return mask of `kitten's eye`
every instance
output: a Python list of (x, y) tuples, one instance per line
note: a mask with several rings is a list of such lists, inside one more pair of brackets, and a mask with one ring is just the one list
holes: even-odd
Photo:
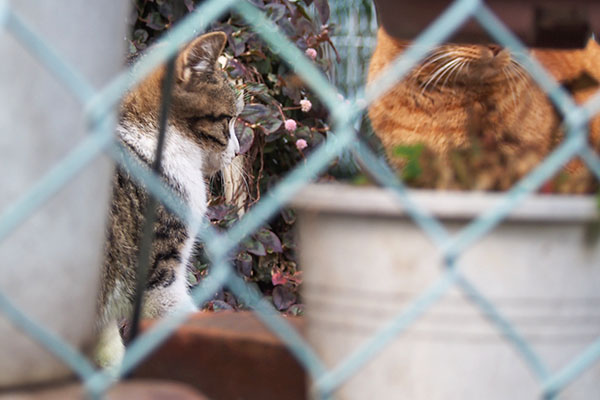
[(208, 115), (199, 116), (193, 117), (189, 117), (188, 119), (189, 123), (193, 125), (199, 122), (203, 121), (216, 122), (227, 121), (231, 118), (233, 118), (229, 115), (225, 114), (216, 115), (218, 116), (208, 114)]
[(189, 116), (188, 121), (191, 125), (194, 125), (201, 121), (204, 118), (200, 117), (190, 117)]
[(221, 114), (216, 116), (212, 115), (209, 115), (205, 116), (206, 119), (212, 122), (217, 122), (225, 120), (228, 120), (232, 117), (229, 115), (225, 114)]

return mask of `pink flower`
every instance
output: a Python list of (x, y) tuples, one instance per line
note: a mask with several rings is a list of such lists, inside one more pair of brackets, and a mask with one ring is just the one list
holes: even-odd
[(310, 59), (315, 60), (317, 56), (317, 51), (313, 48), (307, 48), (305, 52), (305, 53)]
[(300, 151), (301, 151), (307, 147), (308, 145), (306, 141), (307, 140), (302, 139), (298, 139), (295, 144), (297, 149)]
[(287, 131), (293, 132), (297, 129), (297, 125), (296, 121), (292, 119), (289, 119), (284, 122), (284, 126)]
[(301, 111), (306, 113), (310, 111), (312, 107), (312, 103), (307, 99), (304, 99), (300, 101)]

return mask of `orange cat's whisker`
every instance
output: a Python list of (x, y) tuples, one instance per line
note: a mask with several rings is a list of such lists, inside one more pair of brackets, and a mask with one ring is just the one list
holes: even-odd
[(465, 60), (461, 62), (459, 68), (458, 66), (457, 71), (454, 78), (456, 83), (456, 80), (458, 77), (462, 72), (464, 67), (466, 66), (468, 71), (469, 60)]
[(433, 83), (434, 88), (439, 81), (444, 75), (446, 73), (451, 70), (453, 66), (460, 62), (463, 58), (456, 58), (444, 64), (438, 69), (435, 72), (428, 80), (420, 93), (424, 93), (429, 85)]
[(451, 58), (452, 54), (446, 51), (444, 51), (440, 50), (433, 53), (425, 59), (423, 63), (419, 69), (414, 73), (414, 76), (418, 77), (420, 74), (424, 69), (438, 61), (442, 60), (445, 58)]
[(523, 64), (517, 60), (511, 57), (511, 61), (510, 66), (511, 66), (513, 71), (524, 78), (524, 79), (528, 81), (529, 77)]
[(507, 79), (507, 83), (509, 87), (509, 89), (512, 95), (513, 101), (515, 108), (517, 108), (518, 104), (516, 99), (516, 95), (515, 90), (517, 86), (516, 83), (510, 73), (510, 66), (509, 66), (502, 69), (502, 73), (504, 74)]
[(455, 81), (459, 73), (458, 71), (460, 70), (466, 61), (464, 58), (460, 57), (456, 59), (460, 62), (454, 64), (452, 68), (450, 68), (450, 72), (447, 74), (445, 79), (441, 87), (445, 87), (449, 79), (452, 76), (453, 72)]
[(517, 76), (519, 80), (524, 86), (525, 87), (529, 87), (531, 83), (531, 80), (528, 74), (527, 74), (522, 66), (519, 62), (515, 60), (511, 60), (512, 62), (510, 65), (511, 71), (513, 71), (516, 76)]

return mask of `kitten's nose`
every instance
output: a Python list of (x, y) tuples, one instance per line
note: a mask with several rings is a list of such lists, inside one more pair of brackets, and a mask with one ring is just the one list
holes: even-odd
[(502, 46), (501, 46), (494, 44), (489, 44), (488, 46), (489, 50), (491, 50), (494, 56), (497, 56), (502, 50), (503, 49)]

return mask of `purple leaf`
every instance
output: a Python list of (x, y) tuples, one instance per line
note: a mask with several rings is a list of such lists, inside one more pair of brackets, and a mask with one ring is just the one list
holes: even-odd
[(251, 277), (252, 273), (253, 260), (251, 255), (246, 252), (239, 253), (235, 261), (237, 269), (241, 274), (247, 277)]
[(266, 134), (268, 134), (272, 133), (276, 131), (280, 128), (283, 123), (283, 121), (278, 117), (271, 117), (260, 124), (260, 126), (264, 129)]
[(277, 235), (271, 231), (263, 229), (256, 235), (257, 240), (263, 244), (265, 248), (268, 253), (281, 253), (283, 250), (281, 242)]
[(171, 4), (169, 3), (164, 3), (159, 6), (159, 11), (162, 16), (166, 18), (170, 21), (172, 21), (173, 17), (173, 8)]
[(253, 95), (266, 94), (268, 94), (268, 88), (265, 84), (249, 82), (245, 84), (244, 90), (249, 93)]
[(250, 253), (259, 256), (265, 256), (267, 253), (264, 245), (260, 241), (252, 239), (253, 238), (248, 238), (242, 242), (242, 245), (245, 250)]
[(254, 269), (254, 273), (253, 277), (257, 279), (256, 280), (267, 283), (272, 283), (272, 271), (278, 266), (279, 262), (279, 255), (272, 253), (263, 257), (259, 257), (257, 265), (255, 265)]
[(328, 20), (330, 15), (330, 11), (329, 7), (328, 0), (314, 0), (315, 7), (319, 15), (321, 24), (325, 25), (326, 24)]
[(209, 206), (206, 213), (207, 218), (212, 221), (218, 221), (223, 219), (233, 210), (233, 206), (224, 204), (220, 204), (222, 205)]
[[(303, 7), (298, 3), (296, 3), (294, 4), (298, 13), (303, 16), (306, 20), (311, 21), (311, 17), (309, 15), (306, 11), (304, 7)], [(309, 5), (307, 1), (307, 6), (310, 6), (310, 3)]]
[(283, 218), (286, 224), (291, 225), (296, 221), (296, 215), (294, 211), (292, 209), (286, 208), (281, 211), (282, 218)]
[(139, 44), (144, 43), (148, 40), (149, 36), (148, 32), (146, 30), (142, 29), (136, 29), (133, 34), (133, 38), (132, 36), (133, 41)]
[(274, 21), (277, 21), (286, 15), (286, 7), (282, 4), (272, 3), (266, 5), (265, 10), (267, 11), (267, 15), (270, 19)]
[(314, 25), (304, 18), (298, 18), (295, 22), (294, 24), (299, 34), (304, 35), (308, 34), (309, 33), (315, 33)]
[(292, 37), (296, 36), (296, 32), (294, 27), (290, 21), (286, 18), (281, 18), (277, 23), (277, 24), (284, 34), (288, 37)]
[(251, 147), (254, 141), (254, 136), (255, 138), (254, 132), (250, 127), (246, 126), (241, 123), (237, 123), (235, 126), (235, 130), (239, 143), (240, 149), (238, 154), (245, 154)]
[(288, 286), (278, 285), (273, 290), (272, 296), (274, 305), (279, 311), (283, 311), (287, 309), (291, 306), (296, 302), (296, 296), (291, 290)]
[(287, 249), (295, 249), (296, 247), (296, 239), (295, 234), (292, 229), (282, 234), (281, 237), (283, 246)]
[(229, 59), (227, 66), (231, 76), (235, 78), (240, 78), (245, 76), (246, 72), (246, 67), (236, 59), (231, 59), (230, 61)]
[(158, 12), (151, 12), (147, 18), (146, 23), (146, 25), (152, 29), (157, 30), (164, 30), (166, 25), (162, 18)]
[(234, 37), (232, 36), (230, 41), (229, 42), (230, 45), (233, 50), (234, 56), (237, 57), (243, 53), (245, 53), (244, 52), (246, 48), (246, 41), (244, 38), (238, 37)]
[(188, 12), (192, 12), (194, 9), (194, 5), (193, 0), (184, 0), (184, 3), (188, 11)]
[[(281, 136), (282, 138), (282, 132), (280, 131), (276, 131), (269, 134), (263, 129), (263, 131), (265, 134), (265, 142), (268, 143), (274, 142), (280, 138)], [(269, 150), (265, 147), (264, 151), (265, 153), (266, 154), (276, 149), (274, 148), (270, 150)]]
[(269, 108), (262, 104), (253, 103), (249, 104), (246, 104), (243, 111), (241, 112), (240, 117), (246, 121), (250, 123), (256, 123), (265, 119), (272, 113)]

